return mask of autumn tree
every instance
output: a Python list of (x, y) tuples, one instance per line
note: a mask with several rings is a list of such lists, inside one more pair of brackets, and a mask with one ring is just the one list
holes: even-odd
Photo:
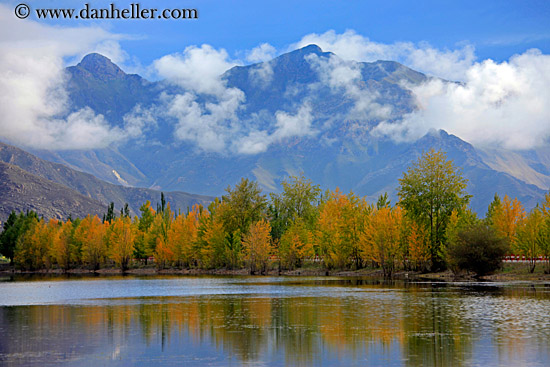
[(50, 251), (59, 228), (59, 222), (54, 219), (47, 221), (43, 219), (37, 221), (31, 221), (28, 228), (18, 242), (16, 248), (17, 252), (16, 263), (21, 269), (30, 270), (49, 269), (51, 265)]
[(463, 178), (461, 172), (446, 156), (444, 152), (432, 150), (423, 154), (403, 175), (399, 182), (399, 204), (411, 218), (426, 229), (430, 240), (432, 270), (441, 269), (444, 265), (441, 248), (445, 240), (445, 232), (447, 224), (453, 209), (459, 209), (467, 205), (471, 196), (466, 194), (467, 179)]
[(265, 273), (267, 269), (269, 257), (272, 251), (271, 238), (270, 234), (271, 230), (269, 222), (268, 222), (263, 219), (252, 224), (249, 231), (247, 233), (243, 238), (243, 250), (244, 248), (245, 259), (249, 265), (250, 273), (253, 274), (257, 272)]
[(322, 257), (325, 264), (328, 268), (346, 268), (353, 264), (357, 268), (362, 266), (363, 259), (360, 252), (359, 245), (359, 236), (363, 232), (368, 216), (372, 209), (364, 199), (360, 199), (352, 192), (345, 196), (338, 188), (333, 192), (327, 192), (324, 199), (319, 208), (319, 219), (317, 225), (316, 239), (319, 245), (319, 252)]
[(76, 260), (75, 251), (75, 247), (73, 238), (75, 229), (71, 220), (67, 220), (66, 222), (62, 223), (60, 227), (54, 240), (53, 245), (50, 252), (52, 259), (66, 272), (70, 268), (72, 260)]
[(373, 212), (365, 230), (361, 235), (360, 240), (361, 249), (364, 257), (369, 258), (377, 263), (383, 269), (384, 277), (391, 277), (395, 269), (397, 263), (401, 255), (401, 245), (402, 240), (401, 236), (402, 214), (402, 209), (398, 206), (392, 208), (385, 206), (377, 209)]
[(543, 228), (544, 220), (542, 212), (539, 207), (535, 207), (529, 214), (527, 218), (515, 223), (514, 226), (515, 235), (514, 239), (513, 246), (515, 252), (526, 257), (529, 264), (529, 269), (532, 274), (535, 270), (536, 262), (540, 252), (539, 243), (540, 233)]
[(109, 250), (109, 256), (121, 270), (123, 273), (129, 269), (129, 265), (134, 253), (134, 243), (136, 236), (137, 224), (133, 223), (128, 216), (122, 216), (113, 220), (108, 232)]
[(518, 224), (523, 223), (526, 217), (525, 211), (520, 201), (516, 198), (512, 201), (506, 194), (501, 202), (497, 195), (490, 207), (489, 221), (498, 234), (506, 238), (510, 246), (515, 242), (516, 231)]
[(174, 214), (171, 209), (170, 203), (161, 205), (160, 209), (162, 210), (157, 211), (149, 230), (148, 235), (148, 239), (149, 253), (154, 255), (157, 267), (164, 268), (169, 263), (175, 261), (175, 253), (168, 243), (168, 236), (173, 220)]
[(202, 213), (202, 208), (198, 205), (194, 205), (191, 211), (186, 215), (181, 214), (176, 217), (169, 231), (167, 240), (171, 248), (175, 255), (175, 259), (179, 265), (189, 267), (195, 257), (195, 243), (197, 242), (200, 217)]
[(105, 236), (109, 225), (108, 221), (103, 222), (96, 216), (89, 215), (84, 219), (83, 219), (74, 234), (75, 240), (81, 243), (82, 258), (83, 262), (89, 266), (94, 271), (98, 270), (105, 261), (107, 254), (106, 240)]
[[(201, 216), (199, 220), (198, 234), (196, 250), (203, 268), (210, 268), (233, 267), (238, 265), (227, 258), (228, 251), (229, 246), (226, 246), (227, 236), (222, 219), (219, 213), (223, 204), (216, 198), (208, 207), (208, 212)], [(237, 252), (240, 254), (240, 247)], [(238, 239), (240, 245), (240, 236)]]
[(308, 258), (314, 256), (314, 237), (313, 233), (304, 222), (303, 218), (297, 218), (283, 234), (280, 240), (279, 247), (279, 257), (283, 268), (293, 269), (302, 265), (305, 258)]

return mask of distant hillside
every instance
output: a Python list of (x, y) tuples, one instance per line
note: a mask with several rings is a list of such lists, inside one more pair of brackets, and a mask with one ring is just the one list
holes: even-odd
[[(0, 143), (0, 161), (16, 166), (32, 174), (64, 186), (95, 202), (101, 203), (103, 214), (106, 210), (107, 205), (111, 202), (115, 202), (115, 208), (120, 209), (128, 202), (132, 216), (138, 214), (140, 206), (148, 199), (153, 205), (160, 201), (160, 192), (150, 189), (127, 187), (111, 184), (103, 181), (90, 174), (85, 173), (69, 168), (64, 165), (43, 160), (19, 148), (6, 144)], [(200, 195), (195, 195), (183, 192), (168, 192), (164, 194), (173, 209), (185, 210), (196, 204), (208, 205), (214, 198)], [(4, 200), (4, 196), (0, 194), (0, 206)], [(4, 186), (8, 184), (0, 180)]]
[(29, 173), (14, 165), (0, 162), (0, 221), (4, 222), (12, 210), (18, 212), (32, 210), (46, 218), (65, 219), (70, 215), (74, 218), (78, 217), (82, 218), (89, 214), (101, 216), (107, 211), (104, 204), (83, 195), (62, 185)]

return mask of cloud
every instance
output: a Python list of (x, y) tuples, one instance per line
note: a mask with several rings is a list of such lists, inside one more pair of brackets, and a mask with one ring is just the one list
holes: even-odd
[(174, 95), (164, 95), (162, 98), (166, 107), (164, 114), (168, 117), (176, 120), (174, 136), (180, 140), (194, 142), (202, 151), (222, 152), (226, 151), (227, 143), (234, 134), (238, 133), (239, 127), (236, 112), (239, 107), (244, 100), (244, 93), (238, 89), (229, 87), (217, 102), (201, 102), (196, 94), (190, 93)]
[(121, 130), (111, 128), (101, 115), (97, 115), (88, 108), (69, 114), (65, 87), (66, 77), (64, 70), (63, 59), (73, 57), (106, 42), (110, 43), (112, 48), (120, 37), (95, 27), (65, 28), (51, 27), (27, 20), (16, 19), (13, 15), (13, 9), (8, 9), (4, 4), (0, 6), (0, 136), (9, 141), (21, 145), (49, 149), (87, 149), (104, 147), (116, 140), (122, 139), (125, 135)]
[(467, 70), (464, 83), (446, 83), (439, 80), (432, 80), (425, 84), (411, 88), (418, 101), (418, 110), (404, 116), (401, 122), (394, 123), (382, 123), (372, 133), (388, 135), (398, 140), (415, 140), (431, 129), (443, 129), (475, 145), (499, 146), (510, 149), (527, 149), (548, 144), (550, 136), (550, 57), (537, 50), (531, 50), (519, 55), (515, 55), (507, 62), (497, 63), (489, 59), (473, 65)]
[(325, 51), (332, 52), (346, 60), (353, 60), (363, 62), (373, 62), (379, 60), (390, 60), (400, 62), (413, 69), (435, 76), (451, 80), (462, 80), (465, 76), (466, 72), (476, 59), (474, 47), (467, 44), (455, 50), (439, 50), (426, 43), (415, 44), (410, 42), (398, 42), (391, 44), (385, 44), (372, 41), (368, 38), (358, 34), (352, 30), (348, 30), (340, 35), (331, 30), (321, 34), (312, 33), (305, 36), (298, 42), (290, 47), (294, 49), (303, 47), (310, 44), (316, 44)]
[(222, 74), (232, 67), (239, 64), (229, 60), (229, 56), (224, 49), (218, 50), (209, 45), (204, 44), (200, 47), (194, 46), (190, 46), (185, 49), (183, 53), (168, 55), (154, 61), (153, 65), (159, 76), (166, 79), (170, 82), (195, 92), (218, 96), (222, 95), (226, 87), (224, 82), (221, 78)]
[(281, 111), (277, 111), (275, 115), (276, 117), (276, 129), (272, 137), (276, 140), (280, 140), (291, 137), (300, 137), (314, 134), (315, 132), (310, 128), (313, 120), (312, 109), (310, 105), (306, 103), (299, 108), (296, 114), (292, 115), (286, 112)]
[(345, 60), (335, 55), (328, 57), (320, 57), (315, 54), (309, 54), (306, 59), (318, 73), (320, 78), (321, 82), (328, 86), (335, 92), (345, 91), (343, 94), (354, 101), (354, 106), (347, 117), (357, 119), (385, 119), (390, 117), (392, 109), (390, 105), (381, 105), (375, 101), (380, 96), (377, 91), (368, 89), (360, 86), (362, 79), (361, 71), (362, 67), (360, 63), (353, 61)]
[(239, 137), (234, 144), (234, 149), (237, 153), (244, 154), (256, 154), (264, 152), (273, 144), (289, 138), (298, 137), (313, 136), (319, 133), (311, 127), (314, 119), (311, 106), (306, 102), (298, 108), (295, 114), (291, 114), (283, 111), (276, 111), (275, 116), (274, 131), (271, 133), (265, 130), (252, 130), (247, 135)]
[(277, 54), (276, 49), (268, 43), (264, 43), (249, 51), (247, 55), (247, 61), (254, 63), (264, 62), (272, 60)]
[(192, 46), (187, 47), (182, 53), (164, 56), (152, 63), (158, 75), (164, 78), (167, 83), (176, 85), (185, 89), (184, 93), (164, 93), (161, 99), (161, 105), (154, 108), (154, 113), (166, 118), (175, 120), (174, 135), (177, 140), (192, 142), (202, 151), (219, 152), (227, 152), (228, 143), (231, 139), (240, 129), (237, 113), (239, 109), (245, 101), (245, 95), (240, 89), (227, 87), (226, 82), (222, 77), (223, 73), (239, 63), (231, 60), (225, 49), (216, 50), (212, 46), (204, 44), (200, 47)]

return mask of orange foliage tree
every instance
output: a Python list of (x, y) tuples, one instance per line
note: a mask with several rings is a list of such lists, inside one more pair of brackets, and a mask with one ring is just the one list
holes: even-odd
[(134, 242), (136, 238), (137, 224), (133, 223), (129, 217), (123, 216), (124, 217), (119, 217), (114, 220), (109, 229), (109, 256), (115, 263), (124, 272), (128, 270), (130, 262), (133, 257), (134, 251)]
[(81, 242), (82, 261), (94, 270), (98, 270), (105, 261), (107, 254), (107, 250), (105, 238), (106, 232), (109, 226), (109, 222), (102, 223), (100, 219), (96, 216), (92, 217), (89, 214), (79, 225), (74, 234), (75, 240)]
[(68, 220), (62, 224), (58, 231), (53, 243), (50, 253), (51, 258), (65, 271), (69, 270), (72, 260), (78, 260), (75, 253), (73, 241), (74, 227), (72, 221)]
[(323, 261), (328, 268), (346, 268), (353, 262), (356, 268), (361, 267), (363, 259), (359, 247), (359, 237), (364, 230), (368, 215), (371, 211), (372, 207), (366, 203), (365, 199), (360, 199), (352, 193), (344, 196), (338, 188), (333, 192), (329, 192), (325, 201), (321, 204), (317, 229), (317, 239), (319, 246), (319, 253), (323, 257)]

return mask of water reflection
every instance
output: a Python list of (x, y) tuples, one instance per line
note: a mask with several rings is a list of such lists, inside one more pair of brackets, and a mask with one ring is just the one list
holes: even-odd
[[(342, 279), (302, 281), (294, 279), (287, 281), (258, 281), (258, 294), (229, 294), (176, 297), (141, 297), (125, 298), (111, 304), (14, 306), (0, 308), (0, 365), (42, 365), (52, 363), (63, 363), (71, 365), (206, 365), (384, 365), (407, 366), (516, 365), (544, 365), (550, 356), (550, 293), (545, 285), (485, 286), (364, 282)], [(313, 284), (328, 293), (314, 296), (299, 296)], [(335, 297), (330, 294), (332, 287), (350, 288), (354, 291)], [(282, 289), (277, 296), (261, 295), (263, 287)], [(248, 287), (254, 280), (244, 279), (238, 283)]]

